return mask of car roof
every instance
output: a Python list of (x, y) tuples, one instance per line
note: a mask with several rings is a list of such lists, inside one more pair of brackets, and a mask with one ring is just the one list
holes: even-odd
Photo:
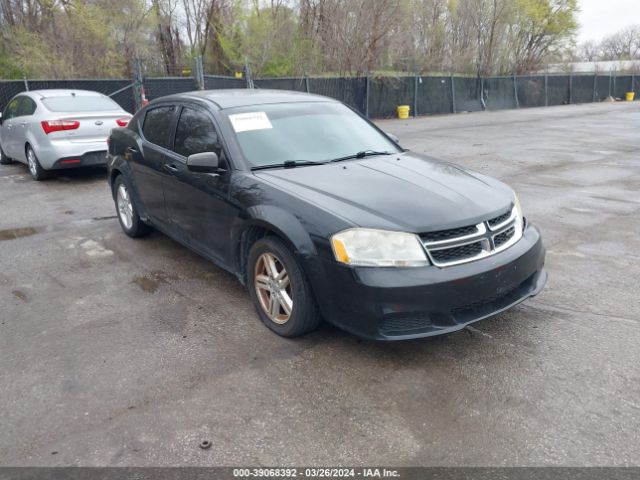
[(28, 94), (31, 96), (35, 96), (38, 98), (46, 98), (66, 96), (73, 94), (81, 96), (104, 96), (104, 94), (97, 92), (88, 90), (76, 89), (43, 89), (39, 90), (31, 90), (26, 92), (22, 92), (22, 94)]
[(334, 99), (318, 95), (292, 91), (280, 90), (258, 89), (225, 89), (221, 90), (206, 90), (190, 92), (172, 95), (158, 99), (163, 101), (170, 100), (183, 100), (189, 98), (205, 99), (214, 103), (220, 109), (268, 104), (283, 103), (333, 102), (334, 103), (339, 103)]

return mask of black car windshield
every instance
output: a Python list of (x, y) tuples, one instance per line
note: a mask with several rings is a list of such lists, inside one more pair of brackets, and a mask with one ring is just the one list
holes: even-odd
[(397, 153), (401, 151), (397, 145), (383, 135), (358, 115), (344, 105), (337, 103), (310, 102), (261, 105), (233, 109), (226, 112), (244, 155), (252, 168), (270, 165), (283, 165), (287, 162), (326, 162), (364, 152), (384, 152)]

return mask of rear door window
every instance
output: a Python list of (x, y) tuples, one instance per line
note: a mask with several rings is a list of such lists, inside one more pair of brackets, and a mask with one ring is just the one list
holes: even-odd
[(215, 152), (219, 154), (219, 148), (218, 136), (211, 120), (204, 112), (188, 107), (184, 107), (181, 112), (176, 131), (174, 152), (186, 157), (190, 155), (205, 152)]
[(173, 121), (176, 106), (164, 106), (148, 110), (145, 116), (143, 127), (143, 135), (147, 141), (159, 146), (169, 149), (171, 148), (171, 128)]
[(18, 105), (20, 97), (17, 97), (10, 101), (10, 102), (6, 108), (3, 117), (4, 120), (8, 120), (17, 116)]
[(35, 111), (37, 106), (35, 102), (31, 98), (27, 97), (19, 97), (19, 100), (17, 110), (17, 116), (28, 116), (33, 115)]

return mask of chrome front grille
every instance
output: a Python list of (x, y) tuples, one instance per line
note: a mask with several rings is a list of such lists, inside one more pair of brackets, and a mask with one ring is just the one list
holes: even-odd
[(505, 222), (510, 216), (512, 212), (505, 212), (505, 213), (489, 220), (487, 221), (488, 225), (492, 228), (494, 228)]
[(440, 241), (467, 235), (477, 233), (477, 228), (474, 224), (469, 226), (463, 227), (439, 231), (426, 233), (422, 237), (424, 241)]
[(475, 225), (421, 234), (421, 239), (431, 262), (435, 265), (441, 267), (452, 266), (484, 258), (504, 250), (518, 241), (522, 236), (522, 221), (515, 207), (509, 211)]
[(494, 236), (494, 244), (497, 249), (512, 238), (515, 232), (515, 228), (513, 226), (511, 227), (499, 234)]
[(482, 241), (477, 241), (475, 242), (449, 248), (435, 249), (431, 251), (431, 257), (441, 263), (447, 263), (447, 262), (461, 259), (474, 257), (480, 254), (483, 250)]

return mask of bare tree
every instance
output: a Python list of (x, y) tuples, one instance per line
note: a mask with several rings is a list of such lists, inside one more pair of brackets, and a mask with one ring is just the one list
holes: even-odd
[[(225, 25), (231, 18), (234, 4), (232, 0), (182, 0), (182, 5), (185, 18), (185, 26), (190, 49), (192, 55), (201, 55), (207, 57), (210, 70), (221, 73), (229, 69), (229, 64), (220, 41)], [(280, 5), (279, 1), (274, 8)]]
[(163, 60), (165, 71), (167, 75), (176, 75), (182, 58), (182, 44), (179, 30), (176, 23), (176, 12), (178, 5), (178, 0), (152, 0), (152, 6), (157, 26), (157, 37)]
[(578, 59), (583, 61), (592, 62), (598, 61), (602, 59), (603, 55), (602, 49), (600, 43), (593, 41), (587, 41), (578, 46), (577, 57)]
[(640, 25), (632, 25), (623, 29), (617, 33), (604, 38), (600, 45), (603, 59), (608, 60), (623, 60), (640, 59)]

